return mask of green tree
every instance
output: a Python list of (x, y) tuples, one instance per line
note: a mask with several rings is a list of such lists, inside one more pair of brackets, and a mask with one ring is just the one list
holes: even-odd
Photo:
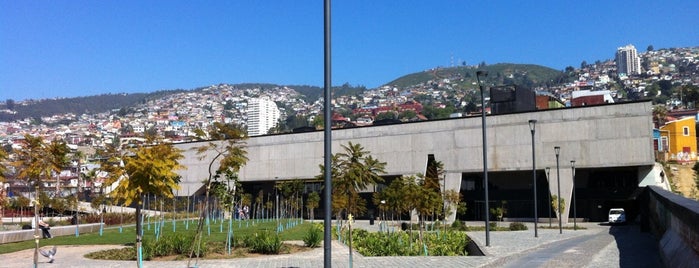
[(4, 209), (9, 205), (9, 201), (7, 197), (7, 194), (5, 190), (4, 183), (6, 179), (5, 175), (7, 171), (5, 163), (8, 157), (8, 153), (4, 149), (0, 148), (0, 226), (3, 224), (2, 219), (4, 216)]
[[(350, 214), (360, 215), (366, 211), (365, 202), (359, 195), (359, 191), (363, 190), (370, 185), (379, 183), (384, 181), (380, 175), (385, 173), (385, 169), (386, 163), (373, 158), (360, 144), (354, 144), (350, 142), (346, 145), (342, 145), (343, 152), (333, 155), (332, 169), (333, 188), (332, 186), (333, 211), (339, 215), (344, 211)], [(320, 165), (321, 177), (324, 169), (324, 165)]]
[[(232, 181), (235, 187), (238, 171), (248, 162), (247, 153), (244, 146), (248, 135), (240, 126), (215, 122), (208, 130), (198, 129), (194, 131), (198, 140), (209, 140), (205, 144), (194, 148), (199, 160), (207, 160), (209, 164), (208, 167), (208, 177), (204, 182), (206, 189), (205, 213), (208, 213), (209, 208), (209, 199), (212, 183), (216, 183), (225, 189), (222, 193), (235, 194), (236, 190), (229, 187)], [(194, 254), (196, 247), (202, 243), (203, 219), (200, 219), (195, 237), (195, 243), (192, 243), (192, 247), (190, 253), (190, 261)], [(219, 165), (214, 170), (215, 164)], [(223, 173), (228, 175), (222, 177)], [(208, 214), (204, 215), (208, 218)]]
[(668, 111), (665, 105), (654, 105), (653, 108), (652, 112), (653, 120), (656, 126), (656, 127), (660, 127), (664, 125), (665, 123)]
[[(166, 198), (174, 198), (173, 190), (179, 189), (180, 176), (174, 171), (185, 168), (179, 164), (179, 160), (183, 158), (182, 152), (170, 144), (164, 143), (152, 136), (146, 136), (148, 146), (140, 146), (122, 150), (112, 147), (112, 153), (107, 161), (102, 162), (100, 169), (108, 173), (105, 184), (109, 185), (118, 184), (108, 195), (118, 203), (122, 203), (127, 206), (136, 201), (136, 216), (137, 222), (136, 241), (137, 251), (140, 252), (141, 242), (141, 231), (140, 210), (144, 194), (152, 194)], [(141, 265), (142, 256), (137, 256), (138, 265)]]
[(561, 198), (561, 207), (559, 211), (558, 204), (558, 196), (556, 195), (552, 195), (551, 200), (553, 210), (558, 214), (556, 215), (560, 217), (560, 216), (565, 209), (565, 199), (563, 198)]
[[(58, 140), (54, 140), (49, 143), (44, 142), (42, 137), (34, 137), (28, 134), (24, 136), (25, 142), (25, 147), (17, 152), (17, 160), (11, 164), (18, 170), (17, 178), (24, 180), (27, 184), (35, 187), (35, 195), (37, 202), (40, 195), (40, 185), (42, 181), (46, 181), (51, 179), (52, 174), (59, 173), (62, 167), (66, 166), (68, 161), (66, 156), (69, 150), (66, 144), (62, 141)], [(35, 239), (34, 265), (37, 266), (38, 260), (39, 240)], [(35, 202), (35, 215), (42, 204)], [(39, 236), (38, 229), (35, 229), (35, 236)]]
[(376, 115), (375, 121), (377, 121), (387, 119), (397, 119), (397, 116), (395, 112), (393, 111), (385, 111), (387, 112), (383, 112)]
[(314, 216), (314, 210), (319, 207), (320, 199), (320, 195), (316, 192), (315, 191), (310, 193), (309, 194), (306, 201), (306, 207), (308, 210), (309, 215), (309, 219), (311, 220), (315, 219)]

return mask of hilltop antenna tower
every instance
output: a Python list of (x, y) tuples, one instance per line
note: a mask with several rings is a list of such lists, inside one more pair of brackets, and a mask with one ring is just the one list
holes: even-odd
[(450, 67), (454, 67), (454, 62), (453, 51), (450, 56)]

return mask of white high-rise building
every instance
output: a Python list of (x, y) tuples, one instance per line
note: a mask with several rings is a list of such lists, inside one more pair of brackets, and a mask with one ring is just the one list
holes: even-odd
[(280, 112), (275, 102), (266, 98), (257, 98), (248, 100), (247, 113), (247, 127), (249, 136), (255, 136), (267, 134), (270, 128), (274, 127), (280, 117)]
[(617, 66), (617, 74), (635, 75), (641, 73), (641, 63), (636, 48), (632, 45), (628, 45), (626, 46), (618, 48), (616, 54), (615, 59)]

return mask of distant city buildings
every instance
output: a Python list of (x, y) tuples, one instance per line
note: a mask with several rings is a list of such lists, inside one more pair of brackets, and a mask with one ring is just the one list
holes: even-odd
[(275, 102), (266, 98), (255, 98), (249, 100), (247, 113), (248, 119), (247, 124), (249, 136), (255, 136), (267, 134), (271, 128), (275, 126), (280, 117), (280, 112)]
[(641, 73), (641, 61), (636, 49), (633, 45), (629, 45), (618, 48), (616, 54), (615, 59), (617, 66), (617, 73), (621, 75), (623, 74), (628, 75), (637, 75)]

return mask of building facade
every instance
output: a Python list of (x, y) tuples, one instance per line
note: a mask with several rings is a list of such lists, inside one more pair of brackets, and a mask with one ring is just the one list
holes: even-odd
[(685, 118), (669, 122), (659, 129), (661, 148), (666, 149), (669, 154), (669, 160), (674, 160), (680, 162), (695, 161), (697, 157), (696, 124), (694, 117), (685, 117)]
[(618, 48), (616, 54), (615, 59), (617, 66), (617, 73), (620, 74), (632, 75), (636, 75), (641, 73), (641, 69), (640, 58), (638, 55), (636, 48), (632, 45), (628, 45), (626, 46)]
[(249, 136), (257, 136), (267, 134), (270, 128), (274, 127), (280, 117), (280, 112), (275, 102), (266, 98), (258, 98), (254, 99), (251, 99), (248, 104), (248, 108), (247, 117), (248, 115), (247, 127)]

